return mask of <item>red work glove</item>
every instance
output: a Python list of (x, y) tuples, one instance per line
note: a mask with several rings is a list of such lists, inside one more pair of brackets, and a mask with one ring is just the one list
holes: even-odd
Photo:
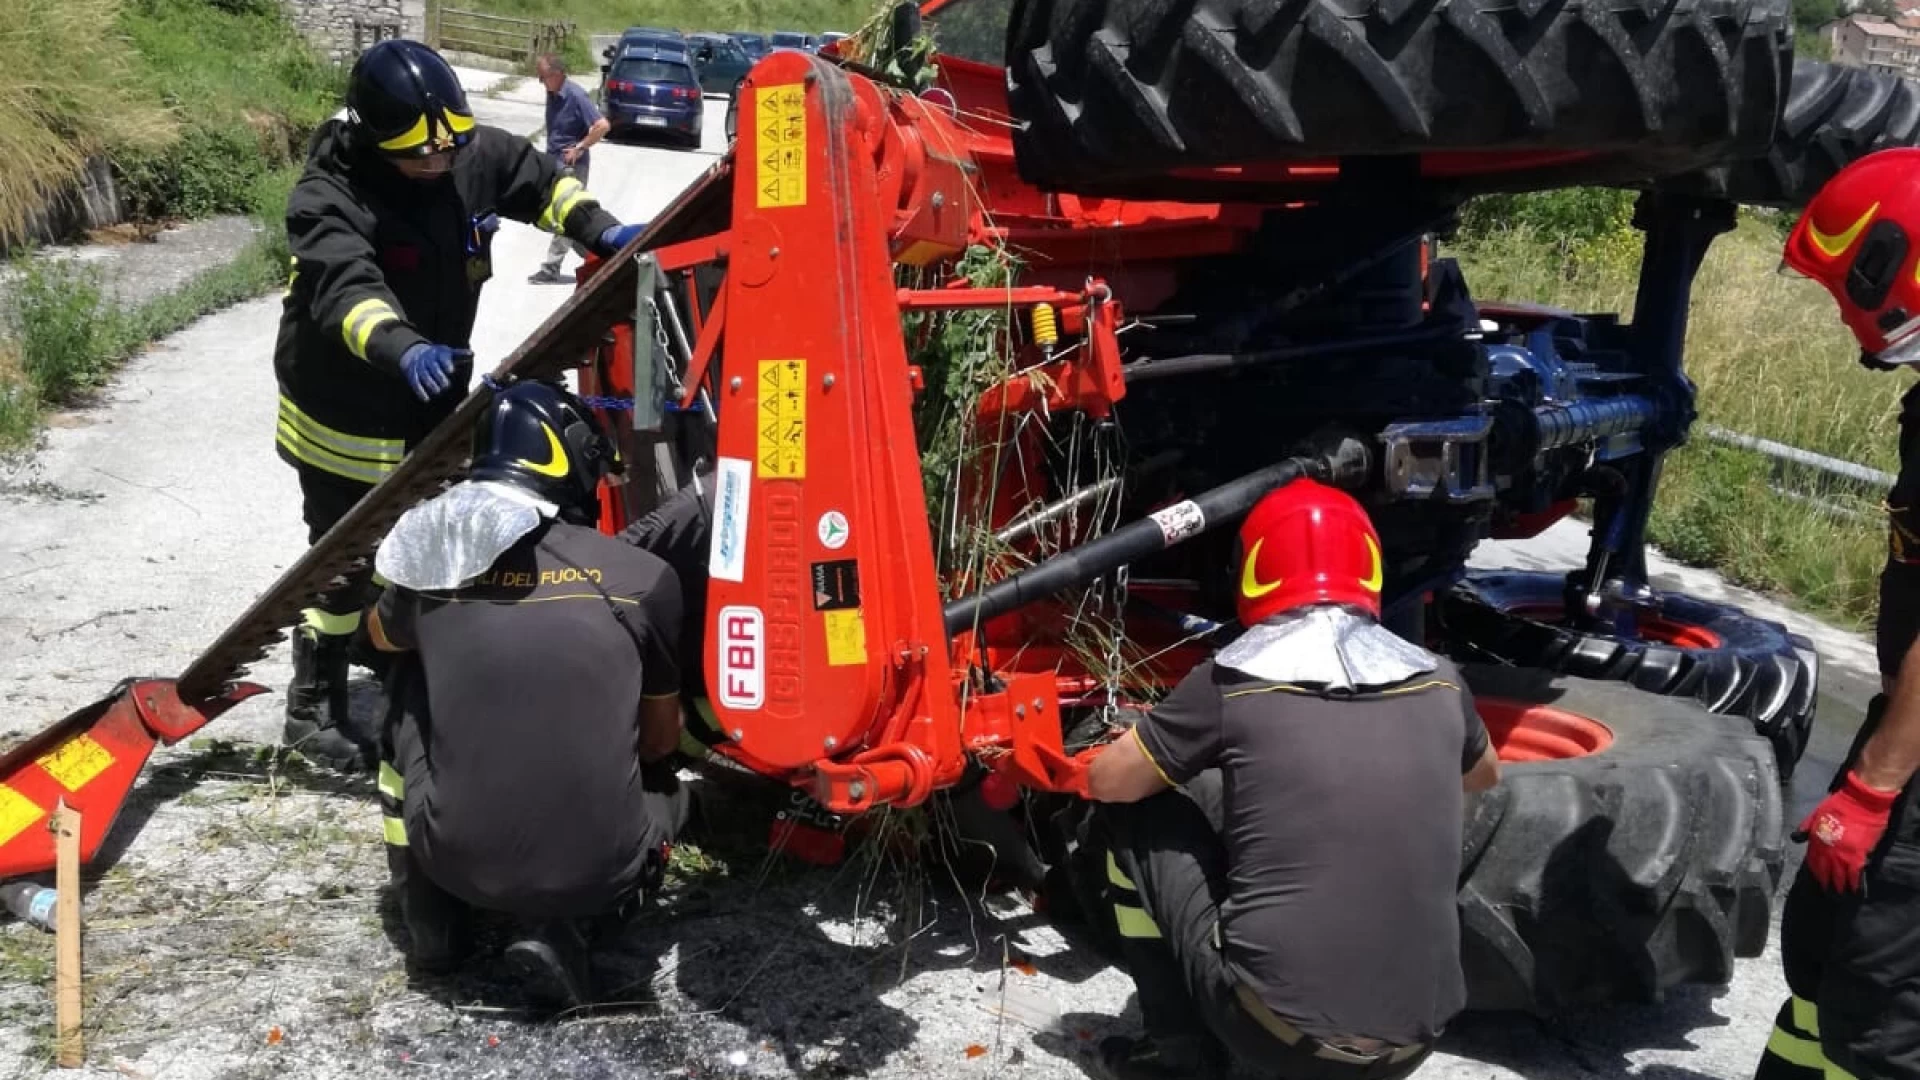
[(1808, 842), (1805, 865), (1822, 887), (1833, 893), (1858, 891), (1867, 859), (1884, 834), (1898, 793), (1878, 790), (1867, 785), (1854, 770), (1847, 772), (1842, 787), (1818, 804), (1798, 829)]

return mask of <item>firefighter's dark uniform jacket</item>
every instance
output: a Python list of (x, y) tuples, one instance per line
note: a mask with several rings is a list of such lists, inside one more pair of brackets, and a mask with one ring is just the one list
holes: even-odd
[(522, 137), (479, 124), (447, 178), (425, 183), (408, 179), (372, 152), (356, 146), (348, 124), (336, 119), (321, 127), (311, 143), (305, 171), (291, 195), (286, 219), (293, 262), (274, 359), (281, 394), (276, 439), (279, 455), (292, 466), (374, 485), (464, 397), (472, 362), (462, 362), (448, 389), (426, 404), (416, 398), (401, 376), (400, 357), (418, 342), (468, 348), (482, 286), (491, 276), (489, 215), (529, 223), (597, 250), (600, 234), (618, 223), (575, 178), (560, 175), (555, 162)]
[[(1791, 996), (1782, 1006), (1755, 1077), (1759, 1080), (1907, 1080), (1920, 1075), (1920, 776), (1908, 782), (1891, 815), (1887, 832), (1868, 862), (1859, 894), (1837, 895), (1826, 891), (1803, 868), (1790, 888), (1782, 914), (1781, 953)], [(1881, 577), (1876, 642), (1882, 675), (1891, 681), (1920, 632), (1920, 386), (1904, 395), (1900, 417), (1900, 472), (1885, 502), (1889, 518), (1888, 553)], [(1830, 781), (1829, 790), (1837, 789), (1884, 717), (1888, 701), (1885, 693), (1875, 696), (1847, 754)]]

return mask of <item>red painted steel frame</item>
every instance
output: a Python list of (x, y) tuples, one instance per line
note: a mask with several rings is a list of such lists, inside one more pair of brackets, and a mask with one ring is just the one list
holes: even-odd
[(220, 697), (198, 702), (182, 701), (172, 679), (131, 680), (101, 700), (74, 713), (0, 757), (0, 879), (47, 870), (54, 865), (54, 838), (48, 827), (53, 808), (61, 801), (82, 814), (81, 863), (89, 863), (102, 845), (143, 766), (157, 743), (173, 745), (243, 700), (266, 691), (266, 687), (240, 682)]
[[(1023, 376), (989, 392), (979, 404), (982, 424), (1014, 412), (1077, 409), (1102, 417), (1124, 393), (1117, 336), (1123, 298), (1163, 299), (1183, 262), (1240, 248), (1269, 207), (1139, 203), (1044, 193), (1018, 182), (1005, 129), (990, 116), (884, 87), (818, 57), (781, 51), (758, 63), (742, 88), (730, 227), (658, 254), (668, 270), (724, 257), (726, 278), (696, 337), (686, 401), (703, 380), (718, 412), (715, 537), (702, 653), (723, 753), (760, 772), (790, 779), (837, 812), (916, 803), (960, 778), (972, 754), (1031, 787), (1058, 787), (1062, 768), (1060, 696), (1082, 697), (1091, 687), (1059, 648), (1016, 645), (1021, 612), (948, 642), (911, 411), (918, 381), (901, 332), (901, 313), (942, 308), (1054, 308), (1061, 335), (1058, 355), (1031, 347), (1021, 366), (1047, 372), (1045, 393)], [(1030, 269), (1021, 288), (897, 288), (898, 266), (941, 268), (976, 243), (1008, 245)], [(621, 325), (582, 385), (591, 392), (631, 393), (631, 327)], [(965, 683), (960, 673), (985, 661), (1003, 677), (992, 694)], [(601, 527), (613, 532), (627, 524), (624, 506), (611, 499)], [(1183, 649), (1163, 658), (1170, 680), (1198, 657)], [(1002, 518), (1017, 506), (995, 501)]]

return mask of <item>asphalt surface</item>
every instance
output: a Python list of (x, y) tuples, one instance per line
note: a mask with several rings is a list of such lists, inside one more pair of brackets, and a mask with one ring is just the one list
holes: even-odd
[[(1127, 980), (1081, 953), (1021, 904), (905, 900), (855, 873), (797, 873), (787, 881), (748, 861), (727, 879), (686, 891), (636, 939), (655, 959), (650, 1009), (605, 1023), (542, 1024), (492, 1006), (484, 983), (440, 991), (408, 982), (379, 928), (377, 818), (368, 789), (314, 782), (183, 746), (161, 751), (122, 826), (113, 871), (88, 895), (90, 964), (120, 975), (95, 987), (99, 1024), (88, 1076), (416, 1076), (423, 1067), (461, 1076), (1086, 1076), (1093, 1039), (1134, 1025)], [(0, 739), (36, 730), (135, 674), (174, 674), (303, 549), (294, 476), (271, 452), (275, 388), (269, 361), (280, 299), (270, 296), (201, 321), (131, 363), (97, 404), (64, 417), (33, 458), (0, 467)], [(1785, 990), (1773, 950), (1743, 963), (1725, 990), (1682, 989), (1660, 1006), (1610, 1010), (1550, 1022), (1510, 1017), (1464, 1017), (1420, 1075), (1427, 1080), (1569, 1080), (1626, 1075), (1668, 1080), (1748, 1078)], [(508, 222), (495, 239), (494, 271), (473, 341), (482, 371), (504, 356), (564, 300), (571, 286), (527, 284), (547, 245), (546, 234)], [(715, 159), (724, 102), (709, 102), (704, 152), (616, 144), (596, 148), (591, 188), (623, 221), (645, 220)], [(1808, 802), (1871, 690), (1870, 652), (1857, 637), (1818, 629), (1831, 666), (1821, 736), (1796, 788), (1796, 805)], [(0, 968), (0, 1075), (46, 1075), (44, 983)], [(246, 747), (277, 743), (287, 666), (283, 646), (252, 675), (275, 692), (241, 706), (207, 731)], [(499, 75), (463, 71), (483, 120), (525, 133), (540, 127), (540, 91), (531, 83), (488, 96)], [(1481, 563), (1570, 565), (1585, 541), (1573, 525), (1536, 541), (1480, 552)], [(41, 954), (36, 930), (0, 922), (0, 957)], [(1695, 592), (1716, 586), (1710, 577), (1686, 577)]]

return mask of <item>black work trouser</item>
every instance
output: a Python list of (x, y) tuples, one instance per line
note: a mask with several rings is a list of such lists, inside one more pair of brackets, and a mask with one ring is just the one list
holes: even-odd
[[(1783, 965), (1791, 996), (1782, 1006), (1755, 1076), (1757, 1080), (1906, 1080), (1920, 1076), (1920, 815), (1915, 810), (1912, 784), (1896, 805), (1885, 840), (1869, 862), (1860, 893), (1836, 894), (1826, 891), (1803, 866), (1790, 889), (1782, 915), (1781, 942)], [(1885, 695), (1875, 697), (1853, 749), (1835, 778), (1836, 786), (1885, 711)]]
[(1422, 1064), (1432, 1048), (1401, 1062), (1362, 1064), (1315, 1056), (1321, 1046), (1310, 1037), (1289, 1045), (1253, 1018), (1237, 998), (1235, 978), (1226, 964), (1218, 932), (1219, 906), (1226, 893), (1228, 865), (1222, 840), (1223, 794), (1220, 771), (1208, 770), (1184, 786), (1132, 804), (1097, 804), (1096, 826), (1109, 846), (1107, 894), (1113, 904), (1121, 951), (1134, 980), (1147, 1033), (1157, 1041), (1209, 1036), (1243, 1064), (1286, 1080), (1395, 1080), (1411, 1073)]
[[(383, 837), (391, 880), (403, 886), (409, 921), (419, 918), (438, 920), (463, 918), (473, 907), (435, 882), (431, 874), (413, 854), (406, 825), (408, 807), (430, 797), (432, 774), (427, 755), (433, 720), (425, 688), (425, 676), (417, 653), (406, 654), (393, 664), (388, 679), (390, 701), (380, 738), (380, 763), (377, 782), (382, 812)], [(676, 840), (678, 781), (670, 764), (642, 765), (650, 849), (645, 869), (631, 891), (605, 909), (603, 918), (625, 919), (648, 894), (658, 891), (666, 871), (667, 847)], [(568, 792), (527, 790), (522, 798), (568, 798)]]
[[(307, 467), (297, 469), (302, 496), (302, 516), (308, 529), (309, 545), (315, 544), (374, 487), (370, 485)], [(350, 633), (358, 627), (358, 615), (378, 597), (370, 559), (365, 567), (348, 573), (343, 584), (321, 595), (308, 611), (307, 622), (323, 633)]]

